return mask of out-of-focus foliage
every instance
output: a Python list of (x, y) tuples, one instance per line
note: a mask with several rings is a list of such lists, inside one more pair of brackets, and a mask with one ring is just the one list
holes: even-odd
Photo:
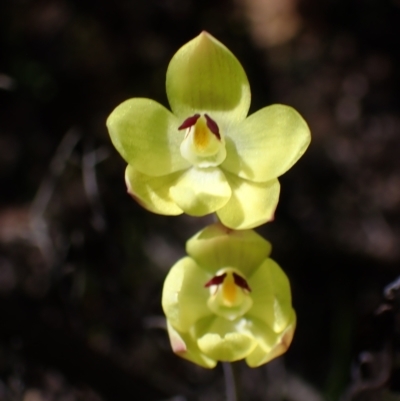
[(259, 230), (275, 245), (272, 255), (290, 278), (298, 321), (294, 342), (285, 357), (253, 371), (239, 364), (243, 392), (249, 400), (281, 400), (300, 400), (338, 399), (340, 393), (355, 400), (391, 400), (399, 397), (399, 316), (396, 302), (382, 304), (382, 289), (399, 275), (400, 211), (400, 99), (400, 6), (398, 0), (234, 0), (119, 0), (3, 0), (0, 4), (0, 399), (59, 400), (135, 399), (159, 400), (178, 395), (190, 400), (220, 400), (224, 389), (220, 370), (203, 371), (172, 355), (160, 315), (161, 284), (168, 270), (184, 253), (184, 241), (208, 223), (209, 219), (155, 217), (134, 204), (126, 193), (122, 175), (124, 166), (111, 146), (105, 128), (106, 117), (124, 98), (149, 97), (167, 106), (164, 80), (168, 62), (177, 49), (204, 29), (219, 38), (240, 60), (248, 75), (252, 91), (252, 112), (271, 102), (293, 105), (308, 120), (314, 141), (304, 158), (282, 180), (281, 199), (274, 222)]

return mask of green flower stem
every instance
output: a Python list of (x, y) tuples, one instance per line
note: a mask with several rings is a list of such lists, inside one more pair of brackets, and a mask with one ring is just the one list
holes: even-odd
[(238, 375), (236, 370), (236, 366), (231, 363), (227, 362), (222, 362), (226, 392), (226, 401), (239, 401), (238, 390)]

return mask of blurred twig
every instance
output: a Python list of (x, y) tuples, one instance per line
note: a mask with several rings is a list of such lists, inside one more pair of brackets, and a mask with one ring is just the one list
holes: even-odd
[[(362, 392), (375, 390), (380, 388), (389, 380), (392, 365), (391, 358), (391, 349), (388, 347), (383, 350), (378, 352), (363, 351), (359, 356), (359, 363), (353, 366), (352, 371), (352, 382), (339, 401), (351, 401)], [(367, 367), (371, 371), (370, 376), (372, 377), (365, 377), (364, 371)]]
[(84, 188), (87, 197), (91, 205), (93, 214), (92, 219), (92, 224), (95, 229), (100, 232), (104, 231), (106, 228), (106, 221), (104, 215), (104, 208), (100, 200), (95, 166), (104, 160), (108, 157), (108, 152), (105, 148), (93, 149), (93, 145), (86, 145), (85, 153), (82, 159), (82, 172)]
[(48, 173), (44, 178), (38, 190), (30, 208), (31, 226), (34, 240), (49, 264), (54, 263), (54, 248), (49, 231), (48, 225), (44, 216), (56, 187), (56, 182), (65, 170), (66, 164), (79, 140), (81, 136), (75, 128), (71, 128), (64, 136), (56, 151), (54, 156), (50, 164)]
[[(391, 330), (390, 334), (385, 337), (383, 349), (376, 351), (363, 351), (359, 356), (359, 360), (358, 364), (354, 365), (352, 369), (352, 382), (339, 401), (351, 401), (360, 394), (364, 392), (376, 390), (381, 388), (389, 381), (393, 366), (393, 337), (395, 331)], [(383, 294), (385, 301), (379, 306), (375, 312), (375, 317), (379, 317), (387, 315), (392, 320), (396, 312), (396, 308), (393, 302), (400, 297), (400, 277), (384, 288)]]
[(400, 275), (396, 280), (391, 283), (384, 288), (384, 295), (387, 300), (391, 301), (395, 300), (396, 296), (400, 298)]

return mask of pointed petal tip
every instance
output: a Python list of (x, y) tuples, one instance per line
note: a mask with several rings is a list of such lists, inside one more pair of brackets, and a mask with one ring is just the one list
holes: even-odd
[(199, 38), (210, 39), (212, 38), (215, 39), (208, 31), (204, 30), (202, 30), (198, 36)]
[(180, 354), (184, 354), (187, 350), (186, 344), (184, 342), (181, 338), (171, 338), (171, 346), (174, 353), (179, 355)]

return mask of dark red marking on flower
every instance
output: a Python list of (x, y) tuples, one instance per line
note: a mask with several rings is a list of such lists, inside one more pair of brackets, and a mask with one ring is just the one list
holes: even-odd
[(207, 126), (210, 130), (218, 139), (219, 140), (221, 140), (221, 137), (219, 132), (219, 128), (216, 122), (212, 119), (206, 114), (205, 113), (206, 122)]
[(208, 281), (204, 286), (205, 287), (209, 287), (213, 285), (218, 285), (222, 284), (224, 280), (227, 275), (227, 273), (223, 273), (222, 275), (216, 276), (215, 276)]
[(197, 121), (200, 116), (200, 114), (196, 114), (188, 118), (179, 126), (178, 130), (182, 130), (190, 127), (196, 124)]
[(247, 282), (244, 278), (239, 275), (235, 273), (233, 273), (234, 280), (235, 284), (243, 289), (247, 290), (247, 291), (251, 292), (251, 288), (249, 286)]

